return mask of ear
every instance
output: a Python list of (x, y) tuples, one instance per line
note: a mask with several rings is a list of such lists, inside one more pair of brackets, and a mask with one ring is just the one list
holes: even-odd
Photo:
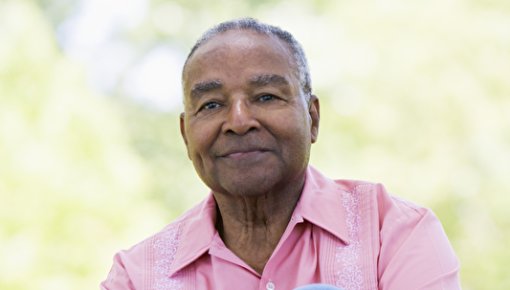
[(188, 144), (188, 140), (186, 134), (185, 126), (185, 122), (184, 117), (185, 119), (185, 114), (183, 111), (180, 115), (179, 119), (180, 121), (180, 129), (181, 135), (185, 144), (187, 151), (188, 157), (190, 157), (189, 155)]
[(312, 95), (310, 96), (309, 105), (309, 113), (311, 120), (311, 142), (314, 143), (317, 141), (319, 129), (320, 115), (320, 105), (318, 97), (316, 95)]

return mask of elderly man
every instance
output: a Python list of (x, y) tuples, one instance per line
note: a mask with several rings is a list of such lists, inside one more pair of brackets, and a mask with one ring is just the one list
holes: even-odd
[(431, 289), (460, 289), (458, 278), (459, 265), (440, 223), (431, 211), (388, 195), (381, 185), (355, 181), (329, 179), (308, 165), (311, 144), (317, 140), (319, 125), (319, 99), (312, 94), (307, 62), (301, 47), (288, 32), (252, 19), (240, 19), (222, 23), (205, 33), (192, 49), (183, 68), (183, 84), (185, 111), (180, 118), (181, 132), (188, 154), (198, 174), (211, 191), (206, 199), (160, 232), (130, 249), (116, 254), (110, 275), (101, 285), (102, 289), (291, 289), (308, 284), (319, 283), (334, 285), (346, 290), (384, 289), (390, 290)]

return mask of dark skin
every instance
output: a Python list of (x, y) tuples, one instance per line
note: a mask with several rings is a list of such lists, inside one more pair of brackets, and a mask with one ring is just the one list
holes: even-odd
[(261, 273), (287, 227), (304, 185), (311, 144), (317, 140), (319, 120), (319, 101), (314, 95), (308, 96), (303, 95), (294, 60), (287, 44), (276, 38), (245, 30), (224, 32), (214, 37), (201, 46), (188, 61), (183, 74), (185, 101), (185, 110), (180, 119), (181, 132), (190, 158), (199, 175), (212, 191), (218, 206), (217, 228), (226, 246), (256, 271)]
[[(269, 194), (263, 197), (255, 198), (222, 199), (221, 195), (216, 199), (221, 217), (218, 223), (217, 228), (226, 246), (256, 271), (261, 274), (265, 265), (276, 247), (288, 224), (294, 208), (298, 200), (303, 184), (296, 184), (296, 188), (289, 188), (285, 199), (281, 197), (275, 199)], [(281, 191), (279, 196), (283, 195)]]

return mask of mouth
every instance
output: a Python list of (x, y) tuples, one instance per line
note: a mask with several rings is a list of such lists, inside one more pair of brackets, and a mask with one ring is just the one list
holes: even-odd
[(249, 151), (244, 151), (232, 152), (227, 154), (221, 157), (227, 158), (238, 159), (240, 159), (254, 157), (260, 154), (267, 152), (267, 150), (247, 150)]
[(269, 152), (269, 150), (261, 148), (250, 148), (248, 149), (237, 149), (227, 150), (227, 151), (223, 153), (218, 155), (218, 157), (226, 159), (236, 160), (251, 159), (256, 159), (260, 156), (264, 155), (265, 153)]

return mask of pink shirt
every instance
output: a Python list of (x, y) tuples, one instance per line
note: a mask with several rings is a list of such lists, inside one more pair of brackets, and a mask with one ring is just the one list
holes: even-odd
[(338, 286), (346, 290), (384, 289), (388, 290), (435, 289), (451, 290), (460, 289), (458, 276), (459, 264), (439, 221), (430, 210), (390, 196), (381, 185), (355, 181), (327, 179), (310, 166), (307, 171), (305, 187), (286, 230), (260, 276), (226, 247), (215, 229), (216, 205), (212, 195), (154, 236), (115, 256), (113, 266), (108, 277), (101, 285), (101, 289), (149, 289), (153, 290), (170, 289), (248, 289), (289, 290), (308, 283), (324, 283)]

